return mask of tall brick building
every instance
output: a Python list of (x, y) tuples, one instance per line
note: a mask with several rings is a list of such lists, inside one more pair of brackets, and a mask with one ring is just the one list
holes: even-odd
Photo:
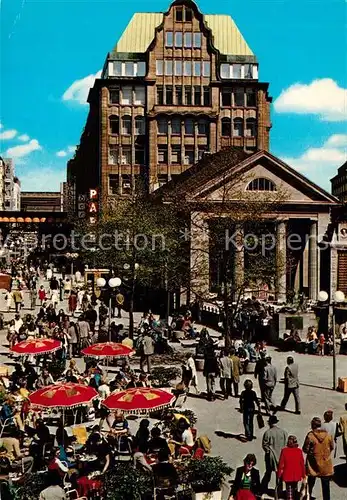
[(269, 149), (270, 113), (270, 98), (268, 94), (268, 84), (258, 81), (258, 62), (232, 18), (226, 15), (203, 15), (194, 2), (187, 0), (175, 0), (166, 13), (135, 13), (114, 49), (108, 54), (100, 80), (96, 80), (88, 98), (90, 110), (76, 155), (68, 164), (68, 182), (74, 193), (75, 209), (83, 218), (83, 207), (88, 201), (88, 190), (97, 188), (101, 203), (118, 196), (131, 194), (140, 181), (152, 192), (194, 164), (206, 153), (213, 153), (231, 145), (249, 152)]

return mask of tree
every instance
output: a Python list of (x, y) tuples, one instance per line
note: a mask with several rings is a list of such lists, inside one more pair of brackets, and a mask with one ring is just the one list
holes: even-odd
[(86, 263), (97, 263), (98, 267), (108, 267), (120, 276), (125, 276), (129, 307), (129, 335), (133, 337), (134, 327), (134, 321), (133, 317), (135, 288), (139, 285), (155, 288), (165, 288), (167, 292), (180, 284), (188, 268), (185, 262), (186, 254), (183, 250), (182, 242), (179, 237), (181, 221), (172, 206), (162, 204), (153, 198), (137, 193), (134, 196), (116, 200), (104, 210), (97, 224), (90, 227), (84, 227), (82, 231), (85, 236), (90, 232), (91, 246), (83, 251), (83, 258)]

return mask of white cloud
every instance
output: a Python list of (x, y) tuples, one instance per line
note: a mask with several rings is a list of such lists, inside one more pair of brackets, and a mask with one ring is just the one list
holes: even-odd
[(9, 140), (14, 138), (17, 134), (17, 130), (13, 129), (8, 129), (10, 130), (4, 130), (4, 131), (0, 133), (0, 140)]
[(30, 137), (26, 134), (23, 134), (19, 136), (18, 139), (23, 142), (25, 142), (29, 141)]
[(67, 152), (63, 150), (61, 150), (57, 152), (56, 155), (58, 157), (65, 157), (67, 156)]
[(341, 147), (347, 147), (347, 134), (334, 134), (328, 139), (324, 145), (324, 146)]
[(0, 129), (4, 128), (3, 127), (3, 124), (1, 122), (0, 124)]
[(343, 121), (347, 120), (347, 89), (342, 88), (333, 80), (329, 78), (315, 79), (309, 84), (296, 83), (281, 92), (280, 96), (274, 101), (274, 108), (276, 112), (281, 113), (308, 114), (318, 115), (322, 121)]
[(101, 70), (95, 74), (91, 74), (79, 80), (74, 81), (70, 86), (64, 93), (62, 97), (62, 101), (68, 101), (77, 102), (78, 104), (87, 105), (87, 99), (90, 87), (93, 87), (95, 79), (100, 78), (101, 74)]
[(24, 157), (37, 150), (42, 150), (42, 148), (38, 141), (39, 140), (33, 139), (27, 143), (22, 145), (18, 145), (10, 148), (6, 151), (6, 156), (13, 158), (20, 158)]
[(76, 146), (68, 146), (68, 148), (67, 148), (70, 153), (74, 153), (76, 150)]
[(303, 152), (300, 156), (294, 157), (282, 157), (283, 160), (291, 166), (311, 179), (311, 180), (320, 185), (328, 191), (331, 191), (330, 179), (337, 173), (337, 169), (347, 160), (347, 149), (343, 146), (347, 145), (347, 135), (337, 134), (329, 137), (324, 143), (322, 147), (310, 148)]

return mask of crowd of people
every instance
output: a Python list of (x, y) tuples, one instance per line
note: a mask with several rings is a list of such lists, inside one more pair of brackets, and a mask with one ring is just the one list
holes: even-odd
[[(13, 280), (13, 290), (6, 297), (7, 309), (15, 311), (15, 318), (8, 323), (7, 339), (10, 349), (25, 339), (53, 338), (62, 341), (62, 349), (50, 355), (30, 356), (20, 359), (10, 352), (16, 364), (13, 373), (0, 373), (0, 395), (2, 399), (0, 418), (2, 429), (0, 436), (0, 469), (21, 473), (26, 476), (36, 471), (46, 470), (49, 484), (40, 494), (40, 500), (63, 499), (67, 498), (64, 486), (67, 482), (81, 495), (102, 491), (103, 476), (113, 468), (120, 457), (129, 459), (129, 466), (139, 468), (154, 477), (154, 484), (160, 484), (162, 479), (169, 480), (169, 489), (178, 486), (177, 463), (188, 457), (201, 458), (209, 451), (208, 440), (198, 436), (195, 426), (180, 410), (168, 412), (165, 418), (154, 426), (148, 418), (143, 418), (132, 433), (125, 413), (108, 411), (100, 403), (112, 393), (133, 387), (151, 387), (152, 357), (155, 351), (155, 333), (159, 327), (157, 319), (150, 313), (144, 314), (138, 326), (139, 336), (136, 345), (140, 355), (140, 370), (135, 370), (126, 358), (111, 378), (101, 364), (94, 360), (87, 361), (83, 370), (75, 360), (81, 356), (81, 349), (95, 343), (110, 340), (134, 347), (123, 326), (108, 318), (121, 317), (122, 305), (121, 296), (113, 304), (111, 314), (103, 300), (85, 286), (77, 277), (73, 280), (65, 275), (58, 279), (47, 269), (48, 287), (43, 284), (41, 272), (32, 268)], [(269, 427), (263, 435), (262, 445), (265, 456), (265, 473), (262, 480), (256, 466), (257, 460), (254, 454), (247, 454), (243, 466), (237, 469), (230, 497), (236, 500), (252, 500), (267, 492), (272, 473), (276, 473), (276, 485), (279, 494), (286, 483), (286, 499), (294, 500), (300, 481), (311, 495), (317, 477), (321, 479), (323, 500), (330, 500), (330, 483), (333, 473), (332, 453), (340, 435), (347, 457), (347, 413), (335, 423), (332, 411), (326, 411), (322, 420), (316, 416), (311, 423), (311, 429), (300, 449), (295, 432), (290, 435), (278, 426), (277, 412), (285, 410), (289, 399), (293, 395), (296, 414), (301, 414), (299, 368), (293, 356), (288, 356), (284, 374), (284, 393), (280, 404), (274, 402), (273, 393), (278, 381), (277, 371), (263, 342), (253, 343), (239, 339), (234, 340), (230, 347), (219, 350), (213, 338), (205, 328), (199, 334), (196, 355), (188, 352), (182, 371), (181, 385), (186, 393), (193, 388), (198, 396), (201, 392), (198, 382), (197, 361), (202, 356), (207, 399), (210, 403), (218, 399), (239, 398), (244, 428), (244, 441), (256, 440), (254, 429), (255, 416), (261, 422), (261, 413), (267, 414)], [(71, 411), (46, 413), (35, 411), (30, 407), (28, 397), (31, 391), (59, 382), (81, 383), (93, 387), (100, 394), (91, 407), (82, 407), (76, 412)], [(86, 435), (68, 431), (74, 428), (78, 413), (78, 420), (85, 423)], [(31, 312), (23, 315), (22, 306), (25, 294), (29, 296)], [(249, 374), (240, 390), (241, 373)], [(192, 328), (190, 317), (186, 314), (186, 329)], [(249, 365), (255, 365), (253, 379), (248, 372)], [(260, 399), (254, 389), (255, 380), (259, 385)], [(65, 298), (68, 310), (59, 306)], [(216, 381), (219, 376), (220, 394), (216, 389)]]

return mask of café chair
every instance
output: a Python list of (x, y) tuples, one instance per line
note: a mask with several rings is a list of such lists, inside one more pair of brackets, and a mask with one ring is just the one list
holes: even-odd
[(68, 500), (88, 500), (86, 496), (84, 496), (80, 497), (79, 494), (76, 489), (74, 489), (65, 492), (67, 499)]

